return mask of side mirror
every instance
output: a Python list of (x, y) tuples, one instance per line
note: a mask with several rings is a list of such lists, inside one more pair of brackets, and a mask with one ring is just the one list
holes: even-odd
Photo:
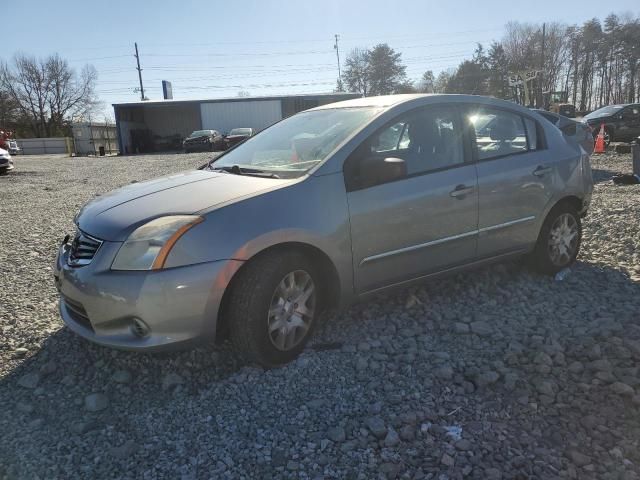
[(407, 173), (406, 163), (403, 159), (392, 157), (383, 158), (377, 157), (371, 157), (363, 161), (360, 166), (356, 188), (360, 189), (391, 182), (406, 177)]

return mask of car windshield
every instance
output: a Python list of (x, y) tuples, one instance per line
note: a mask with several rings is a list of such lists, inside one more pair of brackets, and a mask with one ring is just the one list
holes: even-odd
[(210, 168), (234, 167), (256, 169), (274, 174), (281, 178), (294, 178), (302, 175), (319, 163), (326, 159), (331, 152), (347, 138), (362, 127), (379, 112), (380, 108), (341, 108), (316, 110), (301, 113), (288, 118), (257, 134), (224, 155), (212, 164)]
[(197, 130), (199, 131), (195, 131), (190, 134), (190, 137), (197, 137), (201, 136), (210, 135), (212, 131), (210, 130)]
[(621, 105), (613, 105), (612, 106), (608, 106), (598, 109), (584, 117), (588, 119), (612, 115), (624, 107)]
[(229, 133), (230, 136), (235, 135), (250, 135), (251, 133), (251, 129), (249, 128), (233, 128)]

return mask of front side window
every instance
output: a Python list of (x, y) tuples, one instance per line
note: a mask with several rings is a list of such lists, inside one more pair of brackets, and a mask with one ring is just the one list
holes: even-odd
[(406, 114), (400, 119), (373, 136), (370, 141), (370, 151), (374, 154), (384, 154), (403, 159), (406, 165), (408, 175), (423, 173), (464, 163), (464, 158), (462, 134), (455, 109), (444, 107), (432, 107), (422, 109)]
[(401, 115), (380, 129), (359, 146), (345, 163), (345, 179), (350, 190), (363, 188), (400, 179), (396, 176), (391, 181), (387, 178), (376, 179), (371, 177), (370, 172), (378, 167), (381, 162), (390, 159), (396, 164), (400, 161), (406, 177), (458, 166), (465, 163), (463, 136), (460, 117), (454, 107), (436, 106), (421, 108)]
[(225, 168), (235, 167), (255, 170), (272, 174), (281, 178), (295, 178), (303, 175), (313, 167), (326, 159), (332, 151), (350, 136), (367, 124), (381, 109), (372, 107), (361, 108), (341, 108), (314, 110), (297, 114), (279, 122), (250, 138), (222, 156), (209, 166), (213, 168)]
[(475, 133), (478, 159), (483, 160), (526, 152), (528, 150), (527, 137), (522, 116), (503, 110), (484, 108), (479, 108), (472, 111), (467, 115)]

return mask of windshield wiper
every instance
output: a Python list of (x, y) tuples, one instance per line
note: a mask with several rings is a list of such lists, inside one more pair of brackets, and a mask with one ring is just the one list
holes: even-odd
[(269, 178), (280, 178), (279, 176), (273, 173), (266, 172), (262, 170), (243, 167), (236, 165), (231, 166), (224, 166), (212, 167), (211, 169), (215, 171), (222, 171), (238, 175), (243, 175), (260, 177)]

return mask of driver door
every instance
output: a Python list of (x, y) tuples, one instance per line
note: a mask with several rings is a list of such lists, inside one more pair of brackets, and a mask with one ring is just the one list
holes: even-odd
[[(364, 142), (346, 161), (344, 169), (350, 215), (354, 275), (357, 293), (362, 293), (405, 281), (471, 261), (475, 258), (476, 250), (478, 215), (478, 195), (476, 169), (466, 145), (463, 124), (456, 108), (452, 106), (432, 106), (415, 110), (394, 119)], [(388, 182), (370, 183), (358, 178), (366, 176), (366, 166), (389, 157), (405, 161), (406, 175)]]

